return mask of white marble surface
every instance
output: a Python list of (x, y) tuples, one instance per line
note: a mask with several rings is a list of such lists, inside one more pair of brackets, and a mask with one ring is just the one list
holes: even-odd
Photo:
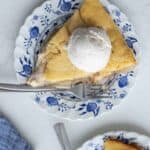
[[(129, 95), (123, 103), (112, 111), (95, 120), (72, 122), (55, 118), (49, 115), (38, 107), (31, 99), (31, 94), (16, 94), (0, 93), (0, 111), (10, 119), (22, 134), (33, 146), (35, 150), (46, 150), (50, 149), (57, 150), (62, 150), (57, 140), (56, 136), (52, 127), (55, 122), (62, 121), (65, 123), (69, 137), (74, 148), (76, 148), (82, 144), (86, 140), (100, 133), (111, 130), (128, 130), (137, 131), (143, 133), (150, 136), (150, 96), (149, 92), (150, 78), (150, 37), (149, 39), (150, 32), (150, 0), (112, 0), (115, 4), (121, 8), (121, 10), (125, 12), (130, 19), (134, 25), (139, 36), (141, 43), (141, 47), (142, 52), (141, 57), (141, 62), (139, 74), (135, 86), (132, 90)], [(8, 82), (15, 81), (15, 76), (13, 68), (13, 52), (15, 44), (15, 39), (19, 30), (19, 28), (23, 23), (25, 19), (31, 12), (34, 8), (45, 0), (6, 0), (4, 1), (0, 0), (1, 4), (0, 5), (0, 71), (0, 82)]]

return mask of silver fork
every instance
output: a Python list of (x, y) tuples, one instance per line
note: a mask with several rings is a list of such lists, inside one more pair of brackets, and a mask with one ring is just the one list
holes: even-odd
[(101, 98), (111, 98), (111, 97), (107, 95), (107, 92), (114, 83), (115, 79), (115, 74), (110, 81), (110, 79), (104, 83), (102, 84), (95, 85), (88, 83), (85, 82), (81, 83), (77, 83), (67, 87), (60, 87), (52, 86), (47, 86), (34, 88), (28, 85), (22, 84), (10, 84), (0, 83), (0, 92), (45, 92), (56, 91), (61, 92), (70, 91), (72, 92), (78, 97), (82, 100), (92, 99)]

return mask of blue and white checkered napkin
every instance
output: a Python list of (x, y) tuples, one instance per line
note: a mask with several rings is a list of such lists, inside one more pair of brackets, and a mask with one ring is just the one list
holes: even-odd
[(31, 147), (20, 135), (8, 120), (3, 117), (0, 117), (0, 150), (31, 150)]

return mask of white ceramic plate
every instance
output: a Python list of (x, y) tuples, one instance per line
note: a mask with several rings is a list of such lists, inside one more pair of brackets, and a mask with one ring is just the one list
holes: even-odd
[[(35, 65), (37, 56), (40, 52), (41, 48), (48, 37), (51, 34), (58, 28), (61, 27), (68, 17), (72, 14), (75, 9), (78, 9), (82, 0), (50, 0), (45, 2), (39, 7), (28, 17), (20, 31), (19, 35), (16, 42), (16, 48), (14, 53), (15, 61), (15, 67), (17, 78), (20, 83), (25, 83), (28, 78), (31, 75)], [(111, 88), (107, 91), (107, 95), (113, 98), (103, 99), (89, 100), (82, 102), (78, 102), (79, 98), (72, 93), (68, 91), (69, 92), (58, 92), (36, 93), (34, 99), (42, 108), (46, 110), (50, 113), (59, 116), (69, 119), (84, 119), (93, 118), (99, 116), (105, 112), (111, 110), (115, 106), (121, 103), (121, 102), (127, 95), (130, 89), (135, 81), (136, 73), (136, 69), (123, 73), (120, 73), (115, 79), (115, 81)], [(132, 47), (135, 57), (138, 58), (139, 50), (138, 42), (136, 34), (133, 26), (128, 20), (125, 14), (120, 11), (117, 7), (110, 3), (106, 0), (101, 0), (101, 1), (106, 9), (112, 17), (115, 22), (122, 33), (129, 47)]]
[(142, 147), (143, 149), (144, 150), (150, 150), (150, 138), (140, 134), (133, 132), (119, 131), (117, 132), (109, 132), (102, 135), (100, 135), (88, 141), (81, 146), (82, 147), (77, 150), (104, 150), (104, 142), (108, 139), (115, 139), (121, 141), (122, 143), (129, 144), (136, 144)]

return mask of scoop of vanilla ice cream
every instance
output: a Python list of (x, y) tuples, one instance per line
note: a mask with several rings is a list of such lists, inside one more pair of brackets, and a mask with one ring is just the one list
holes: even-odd
[(86, 72), (94, 73), (99, 71), (106, 67), (110, 58), (111, 51), (112, 45), (111, 47), (111, 42), (106, 32), (106, 31), (101, 28), (91, 27), (87, 28), (77, 28), (72, 34), (69, 40), (69, 42), (67, 46), (68, 56), (73, 65), (77, 67), (77, 68)]

